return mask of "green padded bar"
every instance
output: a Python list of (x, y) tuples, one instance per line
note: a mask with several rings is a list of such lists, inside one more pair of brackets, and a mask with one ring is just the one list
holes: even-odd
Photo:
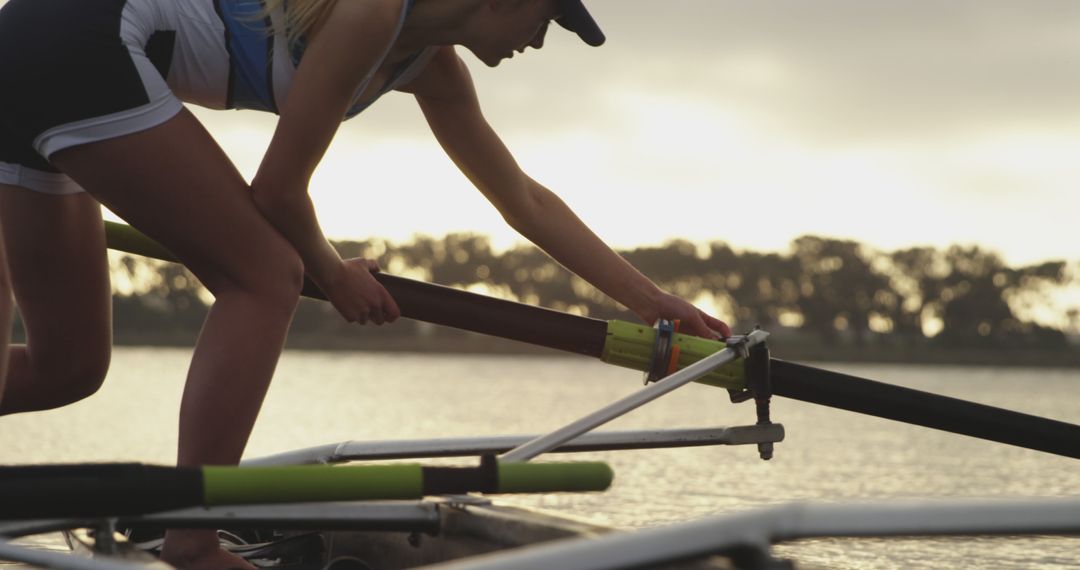
[(272, 467), (203, 467), (204, 505), (220, 505), (334, 501), (392, 500), (419, 499), (426, 495), (451, 492), (526, 493), (601, 491), (609, 487), (613, 478), (612, 470), (607, 464), (596, 462), (575, 462), (571, 463), (497, 464), (497, 475), (488, 468), (434, 468), (411, 464), (329, 466), (317, 465)]
[(498, 468), (498, 493), (535, 493), (603, 491), (610, 487), (614, 477), (613, 471), (608, 464), (601, 462), (577, 462), (573, 463), (499, 463)]
[(299, 502), (410, 499), (423, 497), (422, 466), (414, 464), (394, 464), (389, 465), (339, 466), (334, 467), (324, 466), (246, 467), (203, 467), (205, 505), (278, 503)]
[[(606, 363), (647, 372), (651, 361), (657, 330), (646, 325), (617, 320), (608, 321), (607, 337), (601, 358)], [(726, 347), (723, 342), (675, 333), (673, 337), (674, 344), (679, 350), (677, 369), (682, 369)], [(744, 361), (739, 359), (717, 369), (695, 381), (701, 383), (722, 388), (739, 390), (746, 387)]]

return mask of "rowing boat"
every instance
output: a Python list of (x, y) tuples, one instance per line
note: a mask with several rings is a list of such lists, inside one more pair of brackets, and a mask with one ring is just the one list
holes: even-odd
[[(0, 557), (49, 567), (94, 570), (119, 567), (148, 568), (156, 564), (122, 537), (114, 538), (116, 529), (127, 529), (135, 541), (146, 542), (146, 533), (179, 527), (227, 529), (222, 541), (267, 567), (346, 570), (425, 567), (480, 568), (609, 568), (646, 567), (712, 568), (761, 568), (784, 563), (774, 557), (769, 545), (783, 541), (834, 536), (896, 536), (1080, 534), (1080, 497), (1014, 501), (901, 502), (889, 504), (800, 504), (780, 505), (633, 532), (622, 532), (565, 517), (495, 503), (489, 496), (453, 495), (410, 501), (379, 501), (209, 506), (148, 514), (84, 519), (68, 518), (0, 523), (0, 536), (11, 537), (62, 530), (89, 528), (69, 535), (74, 550), (93, 554), (94, 558), (78, 558), (11, 548), (0, 542)], [(479, 438), (334, 443), (250, 460), (244, 470), (291, 465), (361, 464), (384, 459), (470, 456), (474, 453), (503, 453), (537, 437), (527, 436)], [(595, 432), (556, 448), (562, 453), (692, 445), (750, 445), (781, 442), (783, 434), (775, 425), (708, 429), (635, 432)]]
[[(132, 538), (145, 541), (147, 533), (167, 528), (224, 528), (223, 543), (261, 567), (301, 570), (351, 570), (413, 568), (499, 569), (598, 568), (796, 568), (790, 561), (775, 557), (771, 545), (809, 538), (839, 537), (1080, 535), (1080, 497), (982, 501), (906, 501), (886, 503), (784, 504), (632, 532), (617, 531), (590, 523), (520, 508), (496, 505), (481, 497), (442, 497), (416, 501), (245, 506), (190, 509), (133, 517), (119, 517), (96, 522), (89, 531), (70, 532), (69, 543), (76, 552), (93, 557), (77, 557), (14, 547), (0, 540), (0, 559), (17, 560), (43, 567), (85, 570), (156, 568), (164, 567), (113, 530), (119, 527), (133, 533)], [(55, 520), (0, 524), (0, 536), (13, 536), (87, 526), (87, 521)], [(154, 540), (143, 545), (153, 551)]]
[[(66, 530), (74, 549), (96, 552), (97, 558), (76, 558), (31, 551), (0, 541), (0, 558), (64, 568), (146, 567), (147, 561), (124, 543), (145, 543), (146, 533), (165, 528), (225, 528), (224, 541), (266, 564), (280, 567), (354, 569), (429, 566), (463, 568), (507, 568), (746, 567), (787, 567), (771, 553), (772, 543), (828, 536), (926, 536), (986, 534), (1080, 534), (1080, 497), (999, 501), (906, 502), (893, 504), (789, 504), (628, 532), (493, 502), (490, 494), (501, 491), (596, 491), (610, 482), (610, 471), (588, 464), (555, 469), (562, 475), (532, 477), (546, 468), (532, 459), (551, 453), (716, 445), (756, 445), (762, 459), (770, 459), (784, 436), (783, 426), (772, 421), (769, 402), (777, 395), (1067, 457), (1080, 458), (1080, 426), (891, 385), (771, 358), (764, 331), (753, 331), (723, 343), (683, 336), (667, 322), (655, 328), (574, 316), (380, 274), (407, 317), (578, 353), (645, 372), (648, 384), (637, 392), (547, 434), (410, 441), (342, 442), (255, 459), (238, 468), (199, 472), (199, 488), (186, 503), (158, 502), (166, 485), (153, 481), (136, 493), (134, 483), (109, 475), (103, 488), (63, 480), (64, 468), (58, 468), (56, 485), (45, 489), (36, 481), (14, 488), (20, 470), (0, 468), (0, 519), (17, 515), (28, 520), (0, 522), (0, 538)], [(753, 401), (757, 417), (755, 425), (705, 429), (599, 432), (600, 425), (694, 381), (724, 389), (732, 402)], [(368, 474), (387, 467), (369, 463), (391, 459), (418, 460), (437, 457), (483, 458), (479, 466), (448, 468), (411, 465), (388, 479), (413, 478), (407, 494), (391, 494), (367, 474), (344, 484), (329, 484), (353, 468)], [(169, 260), (169, 253), (126, 226), (109, 225), (109, 246)], [(436, 469), (456, 469), (453, 486), (423, 484)], [(71, 466), (68, 471), (85, 480), (85, 466)], [(178, 470), (150, 469), (176, 479)], [(43, 468), (28, 468), (39, 482)], [(326, 492), (329, 487), (344, 488), (344, 495)], [(133, 532), (125, 539), (115, 529)], [(466, 472), (470, 483), (459, 484)]]
[[(118, 534), (104, 544), (96, 538), (109, 534), (107, 529), (67, 531), (68, 544), (81, 558), (47, 561), (48, 567), (100, 569), (112, 567), (119, 560), (144, 569), (158, 563), (148, 552), (156, 554), (162, 527), (208, 527), (226, 529), (219, 532), (223, 546), (262, 567), (289, 569), (321, 569), (344, 570), (414, 568), (440, 564), (476, 561), (494, 554), (525, 550), (543, 544), (592, 540), (618, 532), (610, 528), (567, 517), (512, 506), (496, 505), (482, 498), (457, 497), (422, 501), (327, 505), (294, 505), (290, 507), (244, 507), (205, 509), (118, 520), (130, 537)], [(706, 553), (688, 559), (684, 555), (675, 568), (700, 569), (731, 568), (727, 558)]]
[[(408, 568), (477, 559), (495, 553), (523, 549), (557, 541), (590, 540), (616, 532), (609, 527), (525, 508), (495, 504), (491, 497), (472, 494), (444, 494), (419, 500), (375, 501), (345, 501), (281, 504), (282, 498), (306, 489), (282, 490), (283, 485), (254, 480), (247, 483), (278, 496), (268, 504), (217, 505), (153, 512), (153, 507), (117, 504), (116, 511), (131, 513), (108, 517), (94, 516), (103, 505), (70, 506), (80, 493), (68, 491), (68, 500), (40, 512), (59, 517), (49, 520), (13, 521), (0, 525), (0, 535), (9, 537), (62, 530), (73, 550), (95, 557), (45, 561), (23, 552), (21, 557), (0, 547), (0, 557), (62, 568), (111, 568), (120, 560), (142, 567), (153, 562), (143, 551), (154, 552), (164, 528), (221, 528), (224, 546), (267, 567), (306, 569)], [(339, 470), (383, 459), (485, 456), (508, 451), (539, 438), (527, 435), (472, 438), (338, 443), (248, 460), (235, 476), (255, 477), (264, 470), (291, 469)], [(715, 445), (751, 445), (783, 441), (783, 426), (775, 425), (687, 430), (664, 430), (594, 433), (562, 445), (556, 451), (566, 454), (582, 452)], [(593, 472), (591, 477), (578, 472), (567, 473), (571, 491), (601, 488), (611, 481), (591, 463), (506, 463), (500, 467), (559, 465)], [(730, 568), (726, 558), (705, 554), (678, 563), (680, 568)], [(551, 488), (552, 483), (531, 481), (531, 489)], [(221, 497), (220, 503), (238, 502), (236, 497)], [(371, 485), (364, 485), (363, 494), (372, 494)]]

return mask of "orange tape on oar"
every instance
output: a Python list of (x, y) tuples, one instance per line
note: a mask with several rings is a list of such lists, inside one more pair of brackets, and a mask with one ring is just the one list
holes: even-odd
[(679, 358), (682, 348), (677, 344), (675, 336), (679, 331), (681, 321), (677, 319), (672, 320), (660, 319), (655, 324), (656, 331), (649, 364), (646, 370), (644, 384), (658, 381), (675, 372), (679, 369)]
[[(678, 367), (679, 357), (681, 349), (678, 344), (672, 343), (668, 365), (665, 375), (669, 375), (677, 371)], [(679, 319), (672, 320), (672, 335), (677, 334), (679, 331), (681, 320)]]

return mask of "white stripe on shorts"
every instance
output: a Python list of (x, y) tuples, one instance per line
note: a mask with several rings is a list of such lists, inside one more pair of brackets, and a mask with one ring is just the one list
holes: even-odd
[(43, 132), (33, 142), (34, 149), (47, 159), (55, 152), (72, 146), (105, 140), (149, 129), (165, 122), (180, 112), (183, 107), (181, 102), (167, 89), (158, 95), (156, 99), (145, 105), (111, 114), (60, 125)]
[(121, 15), (120, 37), (139, 76), (149, 102), (144, 105), (104, 116), (94, 117), (57, 126), (42, 132), (33, 141), (33, 148), (46, 159), (59, 150), (77, 145), (104, 140), (145, 130), (161, 124), (176, 115), (182, 108), (182, 103), (173, 93), (145, 53), (143, 44), (153, 31), (152, 21), (153, 5), (145, 1), (133, 0), (125, 4)]
[(0, 161), (0, 184), (4, 184), (21, 187), (43, 193), (57, 195), (65, 195), (83, 192), (81, 187), (65, 174), (46, 172)]

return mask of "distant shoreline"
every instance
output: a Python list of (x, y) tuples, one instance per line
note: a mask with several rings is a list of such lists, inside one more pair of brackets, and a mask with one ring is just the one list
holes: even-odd
[[(784, 360), (851, 363), (963, 365), (1026, 367), (1080, 368), (1080, 351), (1075, 348), (1060, 350), (1041, 350), (1028, 348), (984, 349), (897, 348), (870, 344), (861, 347), (853, 345), (822, 346), (818, 344), (780, 338), (769, 345), (773, 356)], [(338, 336), (293, 334), (289, 338), (285, 349), (312, 351), (352, 351), (451, 354), (543, 355), (568, 355), (564, 352), (472, 333), (458, 333), (420, 338), (382, 337), (375, 335), (348, 335)], [(192, 347), (196, 337), (186, 334), (152, 334), (117, 331), (113, 340), (116, 346), (153, 346)]]

